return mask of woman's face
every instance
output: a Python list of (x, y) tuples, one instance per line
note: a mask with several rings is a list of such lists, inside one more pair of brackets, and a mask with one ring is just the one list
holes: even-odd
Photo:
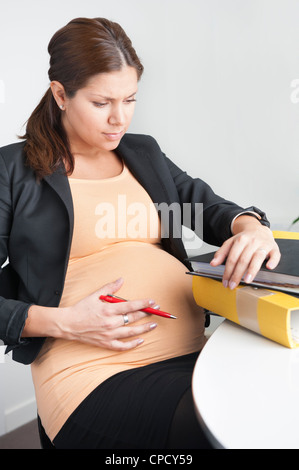
[(119, 71), (97, 75), (91, 78), (85, 87), (77, 91), (73, 98), (67, 98), (65, 95), (61, 104), (65, 107), (62, 113), (62, 122), (66, 131), (70, 144), (73, 153), (83, 153), (93, 151), (101, 151), (105, 152), (113, 150), (118, 146), (121, 139), (128, 129), (134, 113), (138, 81), (137, 73), (134, 67), (125, 66)]

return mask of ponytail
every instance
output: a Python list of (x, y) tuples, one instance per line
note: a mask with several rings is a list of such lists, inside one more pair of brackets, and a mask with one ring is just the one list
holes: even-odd
[(67, 164), (68, 169), (71, 174), (74, 165), (72, 155), (70, 151), (67, 137), (61, 122), (61, 112), (57, 105), (50, 88), (49, 88), (27, 121), (26, 132), (21, 138), (26, 139), (25, 146), (25, 151), (27, 164), (34, 169), (37, 177), (41, 179), (45, 176), (53, 173), (64, 159)]

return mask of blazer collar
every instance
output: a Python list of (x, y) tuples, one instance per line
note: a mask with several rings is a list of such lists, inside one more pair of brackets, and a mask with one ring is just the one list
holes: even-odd
[(164, 184), (164, 182), (159, 171), (154, 165), (152, 161), (152, 156), (141, 146), (132, 147), (127, 145), (125, 137), (124, 137), (116, 150), (119, 156), (122, 158), (129, 169), (135, 177), (148, 193), (153, 201), (155, 203), (159, 204), (165, 202), (170, 205), (169, 197)]
[(45, 181), (51, 186), (60, 197), (64, 203), (66, 207), (68, 213), (71, 231), (71, 234), (73, 230), (74, 218), (74, 213), (72, 196), (70, 187), (68, 179), (65, 174), (65, 169), (62, 163), (57, 170), (50, 175), (44, 177)]

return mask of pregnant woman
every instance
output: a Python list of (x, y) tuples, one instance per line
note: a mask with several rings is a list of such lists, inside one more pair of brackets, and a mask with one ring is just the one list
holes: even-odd
[[(128, 37), (119, 25), (102, 18), (77, 18), (55, 33), (49, 44), (50, 64), (50, 87), (29, 119), (23, 141), (0, 149), (0, 267), (9, 257), (9, 263), (0, 276), (0, 337), (8, 346), (16, 361), (31, 365), (39, 417), (53, 448), (141, 449), (160, 448), (209, 448), (194, 414), (191, 390), (192, 371), (197, 357), (204, 344), (205, 317), (202, 309), (196, 305), (192, 295), (191, 276), (186, 275), (186, 252), (175, 227), (183, 222), (169, 210), (166, 224), (163, 209), (173, 204), (182, 209), (186, 203), (191, 207), (190, 229), (197, 227), (195, 205), (201, 202), (204, 240), (220, 247), (213, 262), (217, 265), (227, 259), (223, 283), (233, 289), (245, 273), (249, 283), (267, 256), (269, 268), (276, 266), (280, 255), (263, 212), (256, 208), (245, 209), (216, 195), (204, 181), (189, 176), (164, 155), (152, 137), (127, 133), (134, 111), (137, 91), (143, 68)], [(115, 304), (104, 302), (100, 295), (115, 294), (130, 300)], [(175, 319), (144, 313), (146, 306), (169, 312)]]

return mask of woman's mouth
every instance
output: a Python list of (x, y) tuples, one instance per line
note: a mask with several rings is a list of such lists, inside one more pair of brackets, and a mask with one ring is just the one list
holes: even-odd
[(120, 132), (107, 133), (103, 133), (103, 134), (108, 140), (113, 141), (119, 140), (123, 135), (124, 133), (124, 131), (120, 131)]

